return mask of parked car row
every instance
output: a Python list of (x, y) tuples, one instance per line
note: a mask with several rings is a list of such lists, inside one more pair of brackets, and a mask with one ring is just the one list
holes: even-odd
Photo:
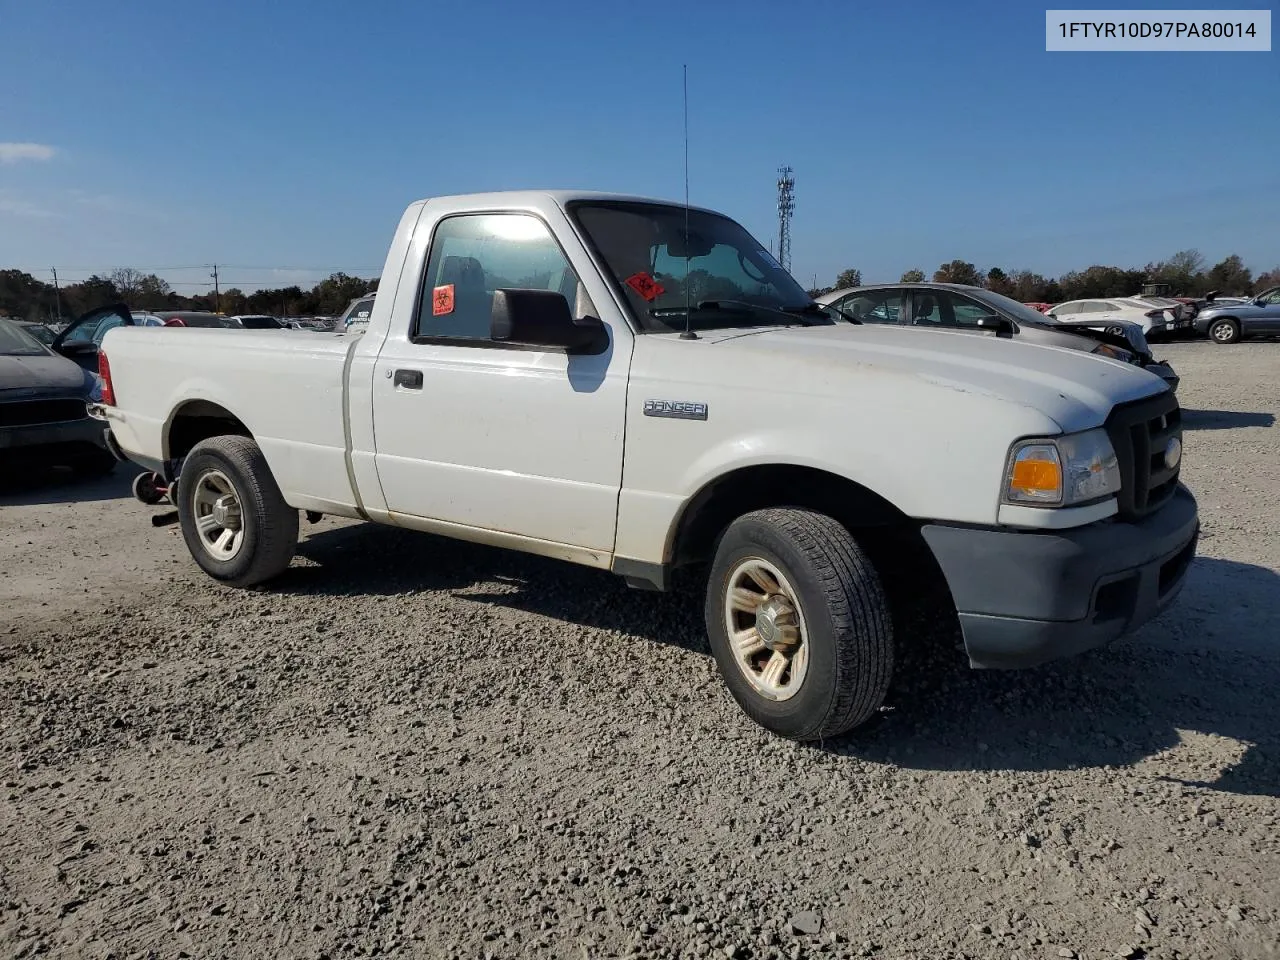
[(1095, 328), (1106, 329), (1123, 321), (1139, 324), (1148, 340), (1160, 335), (1196, 334), (1208, 337), (1216, 343), (1231, 344), (1251, 336), (1280, 335), (1280, 287), (1273, 287), (1252, 296), (1222, 296), (1212, 292), (1202, 298), (1149, 296), (1087, 299), (1055, 304), (1028, 302), (1023, 305), (1056, 319), (1087, 323)]

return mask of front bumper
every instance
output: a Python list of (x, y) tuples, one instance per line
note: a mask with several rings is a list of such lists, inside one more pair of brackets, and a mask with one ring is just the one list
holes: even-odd
[(1001, 529), (924, 525), (922, 533), (938, 561), (953, 596), (971, 666), (983, 668), (1025, 668), (1110, 643), (1146, 623), (1175, 599), (1194, 554), (1199, 533), (1198, 506), (1190, 491), (1181, 485), (1171, 500), (1153, 514), (1136, 523), (1105, 521), (1072, 530), (1029, 532)]

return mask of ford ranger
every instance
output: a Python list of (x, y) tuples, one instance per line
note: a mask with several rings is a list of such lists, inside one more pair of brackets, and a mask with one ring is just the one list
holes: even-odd
[(390, 246), (366, 327), (337, 333), (115, 327), (98, 355), (105, 393), (92, 412), (108, 422), (116, 450), (165, 478), (192, 558), (211, 578), (240, 587), (264, 583), (290, 566), (302, 511), (356, 518), (521, 550), (612, 571), (636, 587), (665, 590), (679, 567), (705, 572), (705, 623), (722, 678), (747, 715), (775, 733), (802, 741), (830, 737), (864, 722), (882, 705), (904, 636), (894, 636), (887, 571), (866, 544), (894, 540), (923, 550), (910, 590), (936, 576), (954, 609), (972, 667), (1024, 667), (1107, 643), (1150, 619), (1177, 595), (1196, 547), (1197, 503), (1179, 479), (1182, 429), (1178, 401), (1159, 377), (1132, 364), (1061, 347), (845, 322), (829, 317), (743, 226), (713, 211), (645, 199), (576, 192), (513, 192), (429, 198), (406, 208)]

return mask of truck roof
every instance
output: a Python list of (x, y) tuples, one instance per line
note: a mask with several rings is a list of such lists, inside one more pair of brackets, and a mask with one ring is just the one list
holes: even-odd
[[(658, 204), (683, 208), (683, 201), (635, 195), (595, 191), (564, 189), (547, 189), (543, 190), (519, 190), (464, 194), (456, 194), (422, 198), (417, 203), (425, 203), (435, 200), (447, 200), (463, 205), (478, 207), (503, 207), (543, 204), (548, 198), (561, 207), (573, 201), (620, 201), (638, 203)], [(691, 204), (689, 210), (724, 216), (720, 211)]]

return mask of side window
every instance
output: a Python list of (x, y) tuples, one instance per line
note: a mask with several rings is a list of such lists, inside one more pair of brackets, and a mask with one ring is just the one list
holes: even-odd
[(983, 318), (995, 315), (995, 311), (977, 302), (964, 297), (953, 295), (954, 303), (955, 322), (958, 326), (967, 327), (977, 327), (978, 321)]
[(1273, 306), (1280, 305), (1280, 287), (1263, 295), (1261, 298), (1265, 304)]
[(493, 292), (503, 288), (552, 290), (565, 295), (575, 316), (594, 311), (576, 275), (544, 222), (529, 214), (503, 213), (462, 215), (445, 218), (438, 224), (431, 245), (415, 330), (417, 336), (489, 340)]
[(841, 299), (834, 304), (842, 313), (852, 316), (864, 323), (893, 324), (899, 321), (901, 297), (901, 291), (893, 289), (883, 289), (858, 292)]
[(978, 318), (991, 315), (992, 311), (974, 302), (945, 290), (916, 290), (913, 295), (912, 324), (919, 325), (970, 328), (976, 327)]

